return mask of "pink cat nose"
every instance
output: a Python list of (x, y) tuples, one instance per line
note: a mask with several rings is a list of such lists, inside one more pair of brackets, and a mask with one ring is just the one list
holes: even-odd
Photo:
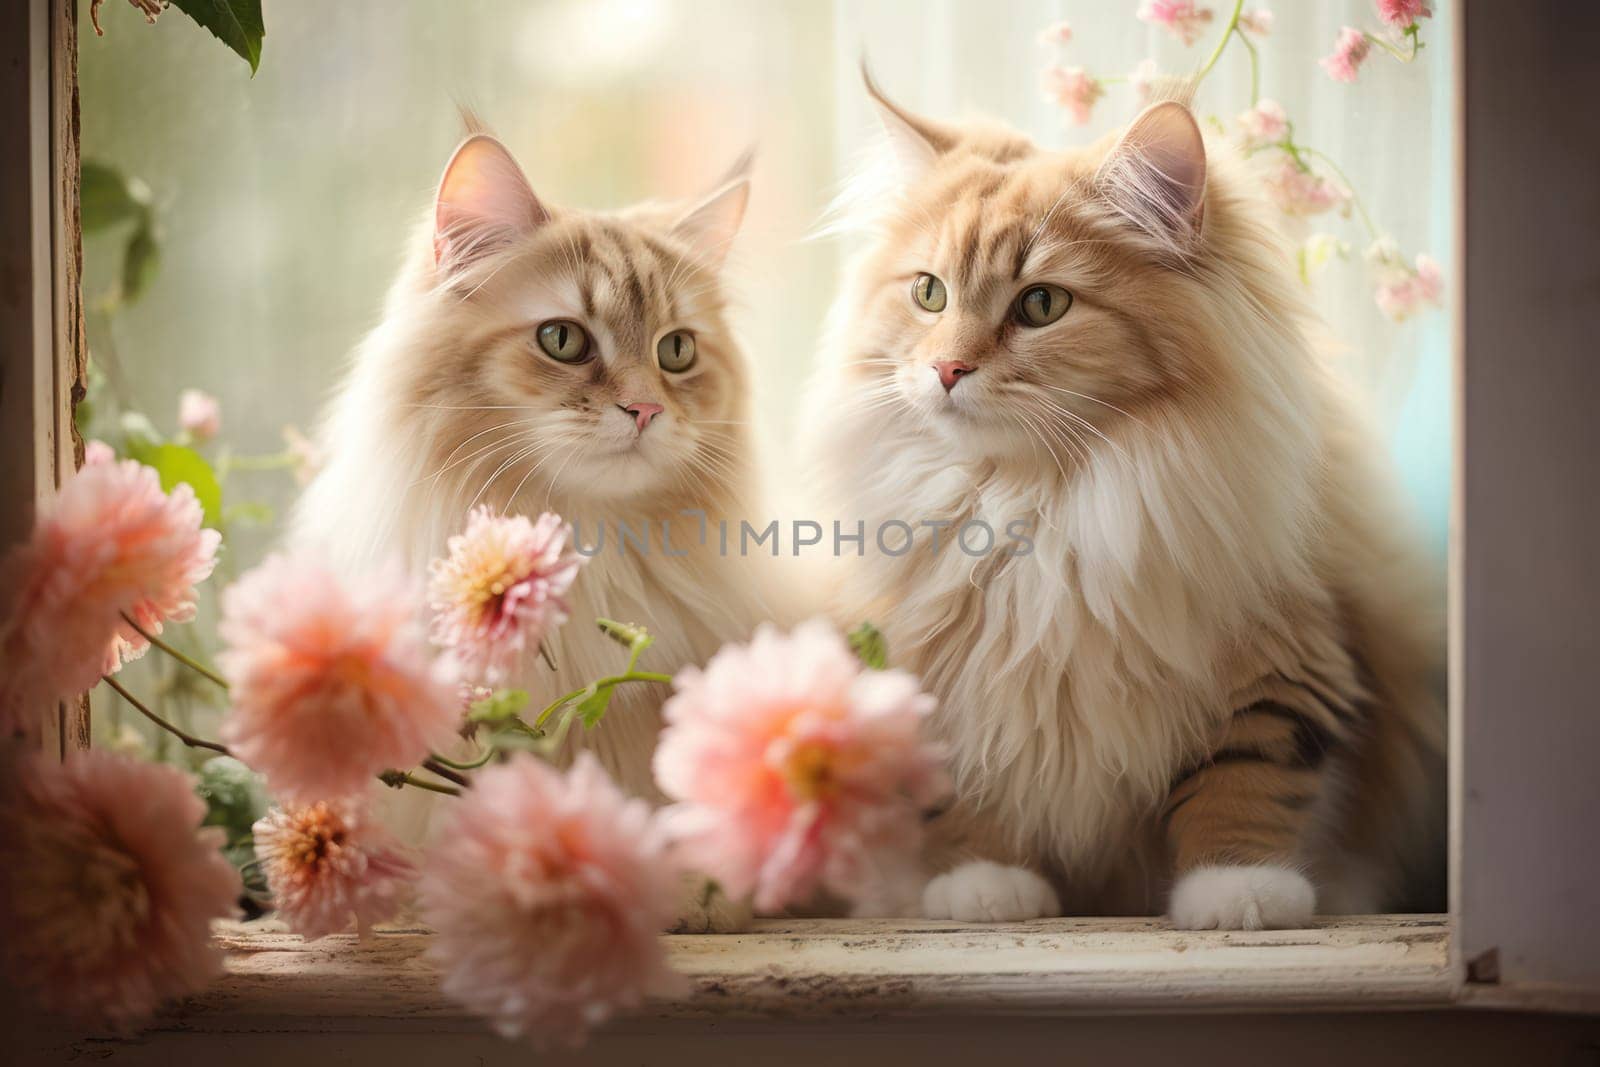
[(960, 378), (973, 372), (977, 369), (974, 365), (961, 361), (937, 361), (932, 364), (938, 375), (941, 383), (947, 392), (952, 390)]
[(660, 414), (665, 408), (660, 403), (640, 402), (630, 402), (617, 405), (620, 409), (634, 418), (638, 431), (642, 432), (656, 416)]

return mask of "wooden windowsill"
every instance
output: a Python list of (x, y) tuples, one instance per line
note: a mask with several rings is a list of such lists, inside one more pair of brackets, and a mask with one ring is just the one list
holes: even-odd
[[(946, 1014), (1042, 1016), (1123, 1012), (1416, 1009), (1450, 1004), (1459, 993), (1449, 959), (1449, 921), (1441, 915), (1364, 917), (1328, 920), (1311, 930), (1244, 932), (1181, 932), (1153, 919), (1070, 919), (991, 925), (893, 920), (766, 920), (742, 934), (668, 936), (673, 965), (692, 980), (692, 992), (684, 999), (654, 1004), (656, 1018), (735, 1017), (796, 1018)], [(298, 1031), (389, 1028), (461, 1029), (482, 1027), (441, 996), (435, 970), (423, 955), (430, 935), (420, 928), (387, 928), (364, 947), (347, 935), (308, 943), (271, 922), (223, 925), (218, 934), (230, 957), (227, 974), (211, 991), (158, 1020), (152, 1029), (165, 1032)]]

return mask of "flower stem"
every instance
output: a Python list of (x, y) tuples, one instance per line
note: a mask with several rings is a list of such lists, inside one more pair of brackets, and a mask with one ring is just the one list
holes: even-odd
[(446, 795), (461, 796), (461, 790), (455, 786), (441, 785), (423, 780), (405, 772), (397, 770), (388, 770), (377, 775), (384, 784), (394, 788), (399, 788), (407, 786)]
[[(669, 683), (673, 680), (670, 675), (660, 673), (630, 670), (626, 673), (601, 679), (591, 685), (597, 691), (628, 682), (650, 682)], [(531, 725), (536, 729), (542, 727), (552, 714), (571, 701), (585, 694), (591, 687), (585, 686), (567, 693), (544, 708)]]
[(422, 766), (429, 771), (436, 775), (460, 786), (467, 786), (470, 782), (464, 775), (457, 773), (444, 765), (435, 757), (431, 757), (423, 761)]
[(457, 762), (437, 754), (431, 755), (430, 760), (448, 768), (459, 771), (468, 771), (478, 769), (486, 765), (496, 755), (496, 750), (492, 746), (486, 748), (482, 756), (472, 762)]
[(1260, 91), (1260, 65), (1259, 52), (1255, 43), (1250, 40), (1247, 34), (1239, 31), (1238, 38), (1247, 50), (1250, 61), (1250, 76), (1251, 82), (1250, 97), (1251, 107), (1254, 108), (1259, 103)]
[(231, 755), (230, 750), (224, 745), (194, 737), (158, 715), (132, 694), (114, 678), (108, 675), (102, 680), (132, 706), (153, 723), (177, 738), (187, 747), (206, 749), (226, 755)]
[(1363, 36), (1370, 42), (1378, 46), (1402, 63), (1409, 63), (1415, 60), (1419, 46), (1419, 40), (1415, 33), (1408, 31), (1407, 35), (1411, 43), (1409, 51), (1403, 52), (1387, 40), (1370, 32), (1363, 31)]
[(1196, 84), (1205, 78), (1216, 64), (1223, 53), (1230, 39), (1236, 32), (1244, 0), (1235, 0), (1231, 14), (1213, 51), (1194, 79)]
[(1376, 240), (1380, 234), (1364, 204), (1355, 189), (1354, 185), (1336, 161), (1318, 149), (1300, 144), (1299, 151), (1314, 157), (1326, 164), (1345, 185), (1362, 220), (1371, 237)]
[(159, 649), (179, 662), (226, 690), (229, 683), (217, 673), (143, 628), (125, 612), (121, 613), (124, 621), (153, 646)]

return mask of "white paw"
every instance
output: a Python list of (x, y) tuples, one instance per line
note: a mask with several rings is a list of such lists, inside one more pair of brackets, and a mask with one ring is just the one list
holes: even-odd
[(1316, 895), (1312, 884), (1297, 871), (1271, 865), (1202, 867), (1192, 870), (1180, 879), (1171, 894), (1169, 908), (1172, 924), (1181, 929), (1256, 930), (1274, 928), (1298, 928), (1308, 926), (1315, 911)]
[(985, 861), (978, 861), (965, 864), (931, 880), (923, 890), (923, 914), (929, 919), (951, 919), (970, 922), (1012, 922), (1060, 915), (1060, 907), (1055, 891), (1042, 877), (1028, 870)]
[(698, 876), (685, 876), (684, 883), (685, 896), (680, 903), (678, 915), (667, 933), (731, 933), (745, 931), (751, 923), (753, 912), (747, 900), (732, 900), (713, 882)]

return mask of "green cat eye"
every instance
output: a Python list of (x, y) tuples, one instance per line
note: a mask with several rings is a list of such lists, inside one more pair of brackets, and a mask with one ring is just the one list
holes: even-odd
[(1043, 327), (1060, 319), (1072, 305), (1073, 299), (1071, 293), (1061, 287), (1052, 285), (1038, 285), (1029, 288), (1022, 293), (1017, 302), (1015, 314), (1019, 323), (1031, 327)]
[(947, 304), (947, 292), (944, 283), (936, 277), (927, 273), (921, 273), (915, 279), (913, 285), (913, 296), (918, 305), (928, 311), (935, 313), (943, 311)]
[(689, 369), (694, 363), (696, 356), (696, 345), (693, 333), (687, 330), (677, 330), (664, 335), (657, 344), (658, 362), (662, 369), (674, 373), (680, 373)]
[(590, 347), (588, 334), (581, 326), (570, 320), (552, 320), (541, 325), (537, 331), (538, 343), (545, 353), (559, 362), (573, 364), (584, 362), (588, 356)]

